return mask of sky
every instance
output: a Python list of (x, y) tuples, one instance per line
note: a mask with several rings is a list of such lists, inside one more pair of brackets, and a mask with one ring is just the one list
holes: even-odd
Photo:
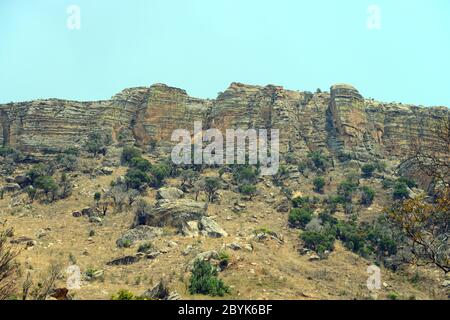
[(0, 0), (0, 103), (4, 103), (49, 98), (80, 100), (105, 100), (125, 88), (161, 83), (185, 89), (192, 97), (214, 98), (232, 82), (261, 85), (274, 84), (283, 86), (287, 89), (304, 91), (327, 90), (335, 83), (348, 83), (353, 85), (366, 97), (388, 102), (398, 102), (422, 105), (450, 105), (450, 1), (446, 0), (313, 0), (69, 0)]

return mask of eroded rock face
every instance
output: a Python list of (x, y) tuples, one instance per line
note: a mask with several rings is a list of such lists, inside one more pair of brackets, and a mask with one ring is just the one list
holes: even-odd
[(234, 83), (214, 100), (192, 98), (183, 90), (161, 84), (123, 90), (108, 101), (81, 102), (51, 99), (0, 105), (0, 145), (8, 145), (25, 152), (37, 155), (73, 147), (83, 148), (90, 132), (100, 131), (110, 135), (114, 144), (135, 144), (145, 149), (159, 150), (167, 154), (175, 143), (170, 141), (174, 129), (186, 129), (192, 132), (194, 121), (202, 121), (204, 129), (219, 128), (225, 136), (225, 129), (271, 128), (280, 129), (280, 150), (282, 154), (291, 153), (300, 156), (311, 150), (322, 150), (333, 153), (348, 151), (354, 153), (358, 160), (376, 159), (402, 156), (416, 139), (430, 143), (436, 139), (433, 131), (437, 122), (444, 117), (449, 116), (449, 109), (444, 107), (427, 108), (391, 103), (383, 103), (363, 98), (356, 88), (343, 84), (331, 86), (330, 93), (315, 93), (287, 90), (278, 86), (256, 86)]

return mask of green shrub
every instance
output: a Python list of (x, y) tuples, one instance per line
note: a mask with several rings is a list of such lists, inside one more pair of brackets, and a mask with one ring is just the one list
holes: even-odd
[(301, 240), (304, 242), (304, 246), (309, 249), (313, 250), (319, 254), (323, 254), (326, 250), (330, 251), (334, 250), (335, 235), (332, 228), (325, 228), (319, 231), (307, 231), (303, 232), (300, 236)]
[(364, 164), (361, 169), (362, 173), (362, 177), (365, 178), (371, 178), (376, 169), (375, 165), (371, 164)]
[(314, 187), (314, 191), (318, 193), (323, 193), (325, 185), (325, 179), (322, 177), (318, 177), (313, 181)]
[(105, 153), (104, 150), (106, 146), (106, 145), (110, 144), (111, 140), (111, 138), (110, 134), (108, 134), (100, 132), (92, 132), (88, 135), (88, 139), (85, 145), (85, 149), (90, 153), (91, 153), (95, 156), (100, 153)]
[(375, 191), (369, 187), (367, 186), (363, 186), (365, 187), (360, 188), (361, 194), (361, 199), (360, 203), (364, 205), (370, 206), (373, 202), (375, 195)]
[(125, 176), (125, 181), (128, 188), (137, 189), (137, 190), (142, 188), (149, 184), (151, 184), (153, 180), (144, 172), (138, 169), (134, 169), (132, 168), (127, 170), (127, 172)]
[(150, 173), (153, 178), (151, 182), (151, 186), (155, 188), (159, 188), (163, 186), (166, 178), (170, 177), (170, 169), (167, 165), (163, 163), (161, 163), (151, 166)]
[(12, 147), (6, 146), (2, 146), (4, 147), (0, 147), (0, 156), (5, 157), (9, 155), (11, 155), (15, 153), (15, 151)]
[(55, 193), (58, 188), (57, 184), (56, 183), (52, 177), (48, 176), (42, 176), (40, 177), (39, 177), (35, 180), (34, 185), (37, 189), (40, 189), (44, 191), (47, 196), (51, 193)]
[(95, 192), (94, 197), (94, 201), (98, 202), (99, 200), (100, 202), (101, 197), (101, 193), (99, 192)]
[(129, 162), (130, 167), (140, 170), (144, 172), (148, 172), (151, 171), (152, 167), (151, 163), (147, 160), (141, 157), (133, 157)]
[(407, 198), (408, 198), (409, 194), (408, 187), (405, 183), (397, 182), (394, 187), (393, 196), (394, 200), (403, 200)]
[(189, 290), (190, 294), (198, 294), (214, 296), (223, 296), (229, 292), (229, 288), (223, 283), (223, 281), (217, 278), (218, 272), (216, 268), (207, 261), (201, 260), (196, 260), (193, 267), (192, 273), (188, 290)]
[(154, 247), (152, 243), (148, 242), (140, 244), (137, 251), (140, 253), (145, 253), (153, 249)]
[(111, 296), (111, 300), (135, 300), (137, 299), (134, 294), (129, 291), (122, 289), (123, 290), (119, 290), (117, 294)]
[(310, 202), (310, 198), (308, 197), (297, 197), (293, 199), (292, 200), (292, 204), (294, 208), (301, 208), (305, 206), (309, 206)]
[(351, 203), (352, 201), (353, 193), (357, 190), (358, 186), (358, 184), (354, 182), (349, 179), (347, 179), (339, 184), (338, 189), (338, 195), (341, 196), (343, 201), (347, 203)]
[(316, 151), (308, 153), (308, 157), (312, 162), (315, 168), (315, 169), (320, 170), (324, 172), (326, 171), (329, 165), (328, 160), (322, 153), (321, 151)]
[(245, 184), (239, 187), (239, 189), (240, 193), (249, 197), (250, 200), (255, 196), (257, 192), (257, 188), (255, 185), (249, 184)]
[(122, 155), (121, 158), (122, 164), (124, 164), (128, 165), (134, 157), (135, 158), (140, 158), (142, 154), (141, 150), (137, 148), (133, 147), (124, 147), (122, 151)]
[(383, 179), (382, 185), (384, 189), (388, 189), (392, 188), (395, 184), (395, 181), (391, 179), (387, 178)]
[(258, 178), (259, 172), (258, 168), (256, 166), (248, 165), (237, 165), (233, 166), (233, 177), (236, 183), (241, 184), (254, 184), (256, 183)]
[(416, 188), (418, 186), (416, 182), (414, 180), (407, 177), (402, 177), (397, 180), (397, 183), (400, 183), (404, 184), (410, 188)]
[(307, 224), (311, 221), (313, 217), (313, 213), (311, 209), (307, 208), (293, 208), (290, 213), (288, 220), (291, 226), (296, 227), (305, 228)]

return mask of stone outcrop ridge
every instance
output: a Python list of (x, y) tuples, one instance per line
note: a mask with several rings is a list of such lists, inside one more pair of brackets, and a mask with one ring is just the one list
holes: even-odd
[(102, 131), (110, 134), (114, 143), (127, 144), (133, 143), (143, 148), (166, 150), (173, 144), (170, 140), (173, 130), (181, 128), (193, 131), (193, 121), (202, 121), (204, 128), (243, 128), (273, 128), (280, 129), (282, 153), (290, 152), (301, 155), (307, 151), (320, 149), (332, 153), (351, 151), (360, 159), (401, 156), (416, 139), (433, 143), (435, 124), (441, 119), (449, 116), (449, 109), (445, 107), (428, 108), (392, 103), (384, 103), (366, 99), (352, 86), (341, 84), (332, 86), (329, 93), (318, 92), (314, 93), (286, 90), (281, 87), (271, 85), (263, 87), (234, 83), (214, 100), (197, 99), (189, 96), (186, 91), (161, 84), (124, 90), (107, 101), (81, 102), (51, 99), (0, 105), (0, 145), (11, 146), (24, 152), (38, 155), (49, 150), (57, 151), (73, 147), (82, 148), (90, 132)]

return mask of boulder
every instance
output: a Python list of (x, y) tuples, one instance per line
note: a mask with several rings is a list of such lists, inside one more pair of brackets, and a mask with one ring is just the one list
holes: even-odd
[(137, 221), (141, 224), (158, 227), (171, 226), (177, 228), (181, 231), (183, 224), (189, 221), (199, 220), (206, 214), (207, 208), (207, 204), (202, 202), (198, 202), (186, 199), (179, 199), (177, 200), (159, 200), (154, 208), (152, 208), (149, 213), (145, 213), (145, 216), (137, 217)]
[(202, 217), (199, 223), (199, 227), (201, 231), (201, 233), (205, 235), (213, 238), (217, 238), (226, 237), (228, 236), (227, 232), (222, 229), (216, 222), (211, 219), (207, 217)]
[(162, 229), (145, 225), (141, 225), (127, 231), (115, 242), (118, 247), (123, 247), (128, 245), (132, 245), (136, 242), (141, 241), (146, 241), (151, 240), (157, 237), (162, 235), (163, 233)]
[(142, 297), (147, 299), (154, 300), (167, 300), (167, 297), (168, 299), (170, 293), (166, 282), (162, 280), (152, 288), (146, 291), (142, 294)]
[(181, 232), (182, 232), (183, 235), (187, 237), (197, 237), (199, 234), (199, 222), (197, 221), (188, 221), (183, 223)]
[(139, 261), (140, 259), (140, 257), (136, 256), (127, 256), (119, 258), (118, 258), (111, 261), (107, 263), (108, 266), (112, 266), (127, 265), (133, 264)]
[(106, 167), (103, 167), (100, 169), (103, 174), (106, 175), (112, 175), (114, 171), (112, 168), (108, 167), (104, 166)]
[(2, 191), (7, 192), (15, 192), (21, 190), (21, 188), (19, 184), (15, 183), (6, 183), (1, 189)]
[(14, 178), (14, 182), (18, 184), (23, 188), (29, 186), (31, 184), (31, 180), (28, 176), (24, 175), (19, 175)]
[(156, 198), (159, 200), (163, 199), (164, 200), (176, 200), (182, 198), (184, 194), (184, 192), (176, 188), (172, 187), (166, 187), (158, 190), (157, 193)]

